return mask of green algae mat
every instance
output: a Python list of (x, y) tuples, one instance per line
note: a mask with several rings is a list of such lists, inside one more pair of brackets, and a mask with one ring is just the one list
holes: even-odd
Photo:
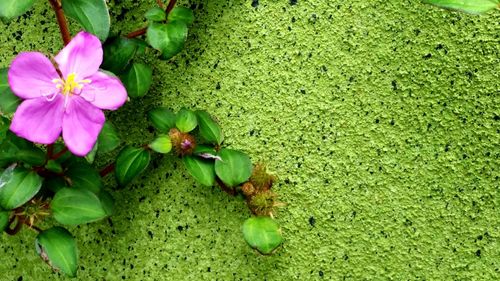
[[(173, 156), (157, 157), (144, 175), (132, 185), (112, 192), (118, 202), (115, 215), (108, 220), (69, 229), (76, 236), (80, 254), (79, 280), (500, 280), (500, 199), (498, 194), (500, 171), (500, 29), (498, 12), (477, 16), (445, 11), (413, 1), (303, 1), (221, 1), (180, 2), (194, 10), (196, 19), (192, 26), (185, 50), (168, 62), (157, 61), (153, 52), (146, 53), (143, 59), (152, 64), (155, 76), (152, 88), (145, 98), (133, 100), (121, 110), (108, 115), (123, 136), (138, 144), (153, 136), (145, 113), (160, 105), (176, 110), (182, 107), (205, 109), (217, 116), (223, 128), (227, 147), (244, 150), (255, 161), (263, 161), (279, 178), (276, 189), (285, 205), (276, 216), (285, 237), (284, 245), (272, 256), (261, 256), (246, 245), (240, 228), (250, 214), (243, 201), (228, 197), (222, 190), (198, 185), (182, 167), (181, 161)], [(29, 13), (6, 25), (0, 23), (0, 67), (7, 67), (18, 52), (30, 49), (55, 54), (62, 46), (53, 12), (44, 1), (38, 1)], [(64, 276), (53, 272), (38, 258), (33, 242), (36, 232), (25, 231), (16, 237), (0, 235), (0, 280), (66, 280)], [(155, 1), (114, 1), (109, 2), (114, 33), (132, 31), (144, 23), (143, 14)], [(130, 127), (130, 119), (144, 126)]]

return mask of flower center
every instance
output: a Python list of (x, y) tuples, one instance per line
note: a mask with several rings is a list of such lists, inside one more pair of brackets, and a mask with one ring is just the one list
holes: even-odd
[(56, 88), (61, 90), (61, 93), (66, 96), (68, 95), (77, 94), (79, 94), (74, 91), (77, 90), (77, 89), (81, 91), (85, 84), (90, 84), (91, 80), (87, 79), (76, 81), (76, 73), (72, 73), (67, 76), (66, 80), (64, 80), (60, 78), (52, 80), (52, 82), (56, 84)]

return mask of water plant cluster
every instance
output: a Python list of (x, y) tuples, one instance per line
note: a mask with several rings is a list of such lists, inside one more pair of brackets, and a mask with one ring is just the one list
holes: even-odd
[[(253, 215), (242, 224), (242, 232), (247, 243), (259, 253), (266, 255), (274, 253), (283, 243), (282, 231), (275, 219), (276, 209), (283, 206), (273, 188), (277, 178), (266, 169), (265, 163), (253, 163), (245, 152), (224, 146), (224, 135), (217, 119), (206, 111), (183, 108), (174, 113), (167, 105), (148, 111), (148, 117), (156, 132), (155, 137), (138, 146), (128, 145), (105, 115), (104, 110), (118, 110), (125, 103), (142, 97), (148, 93), (154, 80), (153, 68), (137, 59), (145, 52), (154, 52), (159, 60), (169, 60), (182, 50), (188, 37), (189, 28), (195, 21), (193, 11), (188, 8), (177, 6), (175, 0), (164, 3), (159, 0), (143, 16), (149, 21), (147, 26), (123, 35), (110, 36), (110, 18), (106, 0), (47, 0), (54, 12), (65, 47), (59, 53), (48, 56), (40, 52), (21, 52), (11, 63), (9, 68), (0, 70), (0, 231), (14, 236), (24, 228), (37, 232), (35, 247), (40, 257), (54, 269), (72, 277), (76, 276), (78, 267), (77, 241), (65, 227), (95, 222), (113, 215), (115, 201), (106, 176), (113, 174), (117, 186), (126, 187), (147, 169), (154, 155), (172, 153), (181, 158), (185, 169), (202, 186), (217, 186), (228, 195), (243, 199)], [(445, 8), (479, 15), (499, 7), (500, 0), (425, 0), (424, 2)], [(0, 5), (0, 20), (9, 21), (25, 13), (33, 4), (35, 0), (1, 0)], [(71, 35), (66, 17), (72, 18), (81, 25), (82, 31)]]

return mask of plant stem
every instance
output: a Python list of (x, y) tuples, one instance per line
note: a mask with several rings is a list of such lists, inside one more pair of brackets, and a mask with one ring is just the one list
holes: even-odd
[(5, 230), (6, 233), (12, 236), (12, 235), (16, 235), (22, 228), (23, 222), (21, 218), (19, 216), (17, 222), (14, 228), (10, 228), (10, 227), (15, 220), (16, 216), (15, 216), (11, 218), (7, 227)]
[(223, 191), (232, 196), (236, 196), (237, 193), (235, 189), (233, 188), (228, 187), (220, 178), (216, 177), (216, 181), (219, 186), (220, 186)]
[(55, 160), (59, 158), (65, 154), (68, 150), (67, 146), (66, 148), (65, 146), (62, 150), (55, 154), (50, 157), (51, 160)]
[(115, 162), (114, 162), (110, 164), (104, 168), (100, 171), (100, 176), (103, 177), (104, 177), (110, 173), (114, 171), (115, 167)]
[(166, 9), (166, 13), (168, 17), (168, 14), (172, 11), (176, 4), (176, 0), (170, 0)]
[[(146, 34), (147, 30), (147, 27), (145, 27), (138, 30), (131, 32), (126, 35), (126, 38), (132, 39), (143, 35)], [(176, 0), (170, 0), (167, 7), (165, 11), (166, 11), (167, 17), (172, 10), (175, 6), (176, 4)], [(162, 9), (164, 5), (161, 0), (157, 0), (158, 5), (159, 5)]]
[(48, 159), (51, 159), (53, 155), (54, 149), (54, 148), (53, 144), (49, 144), (47, 147), (47, 155)]
[(138, 37), (143, 35), (146, 34), (147, 30), (147, 27), (143, 27), (145, 28), (142, 28), (138, 30), (132, 32), (126, 35), (126, 37), (130, 39)]
[(71, 34), (70, 34), (68, 26), (61, 3), (57, 0), (49, 0), (50, 4), (51, 4), (53, 9), (55, 12), (59, 27), (60, 31), (64, 44), (65, 45), (69, 44), (71, 40)]

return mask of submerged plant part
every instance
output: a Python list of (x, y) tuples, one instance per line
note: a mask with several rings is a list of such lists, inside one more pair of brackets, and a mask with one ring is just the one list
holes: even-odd
[(114, 110), (123, 105), (127, 99), (127, 93), (120, 80), (103, 72), (98, 71), (103, 59), (103, 53), (101, 43), (98, 38), (88, 32), (80, 32), (71, 41), (55, 58), (58, 68), (57, 70), (50, 60), (40, 53), (36, 52), (25, 52), (18, 55), (12, 63), (8, 74), (9, 84), (14, 94), (24, 100), (15, 112), (10, 129), (17, 135), (36, 143), (47, 144), (53, 144), (62, 132), (63, 138), (69, 150), (74, 154), (80, 156), (85, 156), (92, 150), (105, 121), (103, 109)]

